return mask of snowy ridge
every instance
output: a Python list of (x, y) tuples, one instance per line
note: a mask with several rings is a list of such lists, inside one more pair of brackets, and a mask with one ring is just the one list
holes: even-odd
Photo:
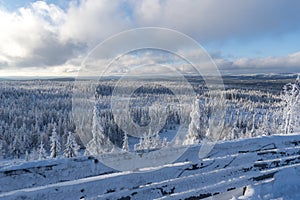
[[(146, 199), (180, 199), (213, 197), (225, 192), (231, 191), (235, 191), (241, 195), (243, 186), (255, 184), (274, 179), (274, 175), (284, 169), (297, 167), (300, 168), (300, 135), (287, 135), (285, 136), (273, 136), (218, 143), (216, 145), (208, 157), (202, 160), (198, 160), (198, 153), (200, 146), (194, 146), (189, 148), (175, 163), (159, 167), (155, 170), (151, 169), (141, 169), (138, 171), (128, 172), (116, 172), (98, 162), (96, 164), (94, 158), (82, 157), (75, 159), (61, 159), (28, 163), (17, 166), (3, 167), (0, 170), (0, 178), (1, 188), (0, 199), (19, 199), (23, 198), (32, 199), (39, 199), (43, 198), (56, 199), (79, 199), (83, 197), (90, 199)], [(22, 186), (16, 183), (22, 179)], [(37, 170), (40, 175), (35, 175)], [(49, 165), (54, 165), (50, 169)], [(39, 178), (44, 176), (48, 178)]]
[[(0, 181), (1, 183), (0, 192), (5, 192), (18, 189), (25, 188), (40, 186), (83, 178), (104, 174), (116, 172), (116, 171), (106, 166), (99, 162), (96, 158), (92, 157), (78, 157), (76, 158), (67, 159), (65, 158), (61, 159), (43, 160), (29, 162), (25, 162), (17, 165), (5, 166), (0, 167)], [(24, 180), (21, 183), (20, 180)]]

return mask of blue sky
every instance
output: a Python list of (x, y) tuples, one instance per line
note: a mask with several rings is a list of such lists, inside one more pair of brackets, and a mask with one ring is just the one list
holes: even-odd
[(228, 40), (222, 44), (218, 43), (210, 42), (205, 45), (207, 49), (212, 52), (217, 51), (222, 51), (224, 57), (231, 58), (232, 56), (237, 57), (244, 57), (253, 58), (257, 57), (276, 56), (284, 56), (290, 53), (299, 51), (300, 47), (300, 31), (294, 31), (285, 35), (276, 37), (272, 37), (264, 36), (247, 40), (233, 39)]
[[(34, 0), (21, 0), (23, 1), (17, 0), (1, 0), (0, 2), (1, 6), (8, 10), (13, 11), (14, 11), (20, 8), (21, 7), (27, 7), (31, 5), (31, 3), (37, 2)], [(48, 3), (49, 4), (54, 4), (58, 6), (63, 9), (67, 9), (68, 5), (69, 5), (69, 1), (53, 0), (45, 0), (44, 2)]]
[(113, 1), (103, 0), (95, 1), (91, 0), (63, 1), (56, 0), (38, 1), (0, 0), (0, 24), (1, 28), (0, 39), (0, 76), (19, 75), (50, 75), (73, 76), (78, 69), (83, 58), (90, 49), (111, 35), (134, 28), (151, 26), (169, 28), (179, 31), (191, 37), (201, 44), (211, 55), (223, 74), (256, 73), (276, 73), (283, 72), (300, 73), (300, 2), (291, 0), (284, 1), (276, 0), (247, 0), (243, 1), (237, 0), (231, 0), (221, 3), (216, 0), (188, 1), (172, 0), (145, 0), (137, 1), (131, 0), (127, 1), (123, 0)]

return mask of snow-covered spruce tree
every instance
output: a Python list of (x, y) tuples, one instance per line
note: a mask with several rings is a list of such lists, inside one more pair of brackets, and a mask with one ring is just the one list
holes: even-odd
[(126, 132), (125, 132), (123, 140), (123, 143), (122, 150), (127, 152), (128, 151), (129, 151), (128, 137)]
[(97, 118), (98, 114), (96, 106), (94, 106), (93, 114), (92, 127), (92, 137), (93, 137), (88, 143), (86, 146), (86, 150), (85, 155), (99, 155), (104, 153), (111, 152), (113, 146), (111, 144), (108, 138), (105, 136), (103, 127), (102, 127)]
[(155, 148), (159, 148), (163, 147), (163, 140), (162, 142), (159, 136), (159, 132), (157, 132), (156, 131), (155, 136), (153, 140), (153, 147)]
[(168, 145), (167, 138), (165, 138), (162, 140), (160, 139), (159, 132), (155, 132), (157, 133), (153, 134), (151, 127), (148, 132), (148, 134), (145, 133), (143, 137), (140, 138), (139, 143), (134, 145), (134, 150), (147, 150), (161, 148), (165, 147)]
[(149, 142), (150, 144), (150, 139), (148, 135), (149, 134), (144, 133), (143, 137), (140, 137), (139, 139), (139, 143), (134, 145), (134, 149), (135, 151), (139, 150), (143, 150), (150, 149)]
[(25, 155), (25, 161), (29, 161), (30, 160), (30, 156), (29, 155), (28, 150), (26, 150)]
[(269, 126), (270, 122), (269, 111), (267, 111), (264, 117), (264, 120), (262, 125), (261, 127), (263, 136), (264, 135), (269, 135), (271, 134), (270, 129), (270, 124)]
[(59, 137), (56, 131), (56, 130), (55, 126), (52, 131), (52, 134), (50, 138), (51, 146), (50, 152), (51, 151), (50, 157), (52, 158), (56, 158), (59, 154), (61, 150), (61, 145), (59, 139)]
[(151, 128), (148, 133), (149, 134), (145, 133), (144, 134), (143, 145), (142, 145), (144, 150), (147, 150), (151, 148), (152, 139), (150, 134), (151, 130)]
[(229, 140), (233, 140), (238, 139), (239, 135), (238, 136), (239, 130), (236, 124), (235, 124), (231, 131), (230, 135)]
[(290, 83), (284, 86), (284, 91), (281, 97), (283, 104), (283, 108), (282, 110), (283, 114), (282, 133), (287, 134), (295, 132), (300, 131), (300, 119), (299, 115), (300, 111), (300, 93), (299, 95), (300, 89), (300, 80), (299, 76), (298, 76), (295, 83)]
[(46, 151), (44, 147), (43, 141), (41, 141), (39, 151), (39, 160), (46, 159)]
[(168, 142), (166, 137), (164, 137), (162, 143), (162, 147), (167, 147), (168, 146)]
[(218, 90), (214, 90), (216, 91), (210, 91), (209, 100), (208, 98), (209, 108), (209, 117), (207, 120), (207, 114), (204, 115), (203, 121), (204, 127), (200, 129), (201, 131), (205, 130), (205, 135), (203, 136), (201, 132), (201, 140), (204, 136), (204, 138), (210, 141), (216, 141), (220, 139), (223, 139), (227, 137), (226, 134), (229, 134), (229, 131), (225, 131), (225, 125), (226, 111), (224, 106), (226, 103), (226, 101), (222, 92)]
[(252, 125), (251, 130), (250, 134), (251, 132), (251, 137), (255, 137), (256, 135), (256, 131), (255, 126), (257, 114), (255, 111), (252, 117)]
[(29, 159), (32, 160), (38, 160), (39, 158), (39, 151), (35, 148), (33, 148), (29, 156)]
[[(200, 110), (200, 106), (201, 102), (197, 99), (193, 102), (191, 114), (190, 112), (191, 121), (189, 125), (188, 134), (187, 134), (184, 142), (182, 143), (185, 145), (190, 145), (198, 143), (201, 136), (200, 134), (201, 132), (201, 124), (200, 119), (201, 115)], [(203, 129), (203, 126), (202, 127)]]
[(71, 133), (73, 132), (69, 132), (67, 139), (67, 141), (65, 145), (64, 156), (68, 158), (74, 157), (78, 155), (79, 146), (76, 142), (74, 135)]
[(245, 133), (244, 137), (247, 138), (251, 138), (251, 134), (252, 124), (252, 116), (248, 117), (250, 116), (248, 116), (245, 129)]
[(20, 157), (24, 152), (24, 146), (23, 146), (24, 144), (21, 139), (21, 136), (18, 134), (17, 133), (14, 137), (12, 144), (10, 148), (11, 150), (11, 154), (15, 157), (20, 158)]

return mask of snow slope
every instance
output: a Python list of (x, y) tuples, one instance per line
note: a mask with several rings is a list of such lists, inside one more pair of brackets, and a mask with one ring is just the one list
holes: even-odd
[[(100, 163), (97, 159), (90, 157), (82, 157), (71, 159), (62, 159), (39, 161), (9, 166), (5, 165), (0, 168), (1, 199), (78, 199), (82, 198), (89, 199), (199, 199), (203, 198), (218, 199), (229, 199), (233, 196), (239, 199), (253, 199), (288, 198), (292, 199), (299, 196), (300, 174), (300, 135), (288, 135), (284, 136), (272, 136), (226, 142), (219, 142), (205, 159), (199, 160), (198, 155), (200, 145), (191, 147), (174, 163), (154, 168), (141, 169), (134, 171), (117, 172)], [(107, 155), (114, 159), (117, 155)], [(130, 159), (125, 154), (123, 159)], [(281, 187), (285, 184), (289, 187)], [(290, 178), (286, 182), (286, 177)]]

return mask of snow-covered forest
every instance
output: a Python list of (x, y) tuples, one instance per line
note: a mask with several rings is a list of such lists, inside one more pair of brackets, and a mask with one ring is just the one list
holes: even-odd
[[(0, 85), (0, 159), (21, 159), (30, 160), (55, 158), (64, 156), (68, 158), (95, 150), (91, 140), (88, 146), (90, 148), (86, 150), (78, 135), (79, 131), (85, 130), (84, 126), (90, 124), (82, 124), (80, 130), (74, 120), (72, 114), (72, 94), (74, 87), (74, 81), (46, 80), (17, 81), (1, 80)], [(183, 121), (189, 123), (187, 138), (182, 138), (181, 145), (187, 145), (201, 143), (209, 131), (209, 124), (212, 119), (211, 110), (214, 106), (209, 97), (220, 91), (208, 91), (203, 81), (191, 79), (191, 83), (197, 95), (192, 105), (182, 105), (180, 113), (177, 97), (172, 93), (172, 88), (185, 89), (175, 81), (169, 80), (165, 82), (139, 82), (140, 87), (132, 94), (129, 114), (133, 119), (134, 123), (144, 126), (150, 123), (150, 115), (160, 112), (165, 112), (167, 117), (162, 129), (156, 130), (147, 130), (142, 138), (136, 138), (130, 135), (133, 130), (127, 127), (125, 131), (118, 127), (116, 120), (120, 123), (129, 116), (115, 117), (111, 111), (110, 102), (116, 80), (102, 81), (98, 83), (95, 93), (93, 119), (90, 123), (99, 123), (101, 134), (115, 145), (124, 151), (138, 151), (163, 147), (168, 145), (178, 127)], [(276, 134), (287, 134), (300, 131), (300, 109), (299, 91), (300, 85), (300, 80), (296, 77), (283, 80), (279, 83), (280, 87), (272, 88), (272, 81), (262, 80), (266, 87), (256, 87), (255, 83), (249, 86), (237, 83), (232, 80), (225, 82), (226, 90), (221, 93), (225, 97), (226, 111), (223, 121), (219, 127), (222, 133), (218, 136), (218, 140), (230, 140)], [(114, 148), (102, 148), (96, 152), (112, 152)], [(122, 87), (125, 92), (134, 83), (130, 82)], [(75, 86), (88, 84), (89, 80), (81, 80)], [(100, 134), (92, 134), (96, 137)]]

